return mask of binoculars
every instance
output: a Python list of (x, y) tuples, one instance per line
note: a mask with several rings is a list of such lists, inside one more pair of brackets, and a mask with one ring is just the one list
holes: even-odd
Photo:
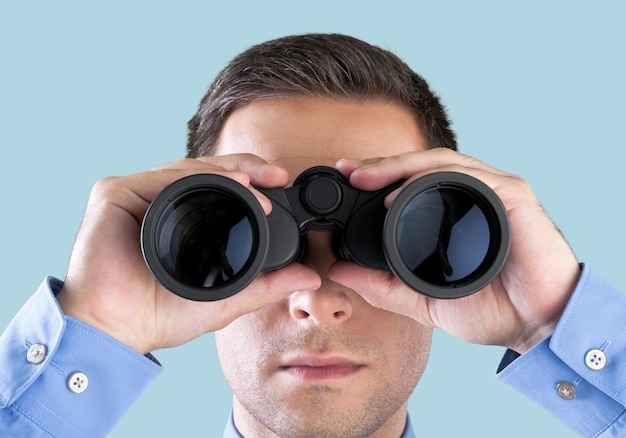
[(319, 166), (301, 172), (291, 188), (258, 189), (272, 201), (272, 212), (267, 216), (258, 201), (247, 188), (229, 178), (212, 174), (190, 175), (169, 185), (152, 201), (144, 217), (141, 233), (141, 246), (147, 266), (157, 280), (170, 291), (184, 298), (200, 301), (215, 301), (234, 295), (252, 282), (260, 272), (277, 269), (302, 259), (306, 252), (306, 232), (311, 231), (333, 231), (333, 251), (336, 258), (350, 260), (367, 267), (391, 272), (415, 291), (434, 298), (446, 299), (463, 297), (483, 289), (497, 276), (507, 258), (511, 237), (508, 215), (498, 196), (481, 181), (462, 173), (438, 172), (421, 177), (404, 186), (388, 209), (384, 206), (384, 198), (403, 184), (402, 180), (377, 191), (363, 191), (352, 187), (341, 173), (331, 167)]

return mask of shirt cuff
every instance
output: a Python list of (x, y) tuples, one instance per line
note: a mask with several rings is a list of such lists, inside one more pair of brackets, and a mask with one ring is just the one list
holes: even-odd
[(626, 424), (624, 388), (626, 381), (626, 339), (623, 335), (626, 325), (626, 296), (589, 269), (584, 264), (580, 280), (553, 334), (519, 357), (508, 350), (499, 368), (498, 379), (509, 385), (546, 409), (578, 433), (585, 437), (620, 436), (626, 432)]
[(73, 318), (63, 315), (55, 297), (62, 285), (61, 281), (49, 276), (11, 322), (0, 339), (0, 429), (14, 427), (18, 430), (35, 427), (54, 436), (105, 436), (144, 389), (162, 371), (158, 363), (142, 355), (115, 339)]

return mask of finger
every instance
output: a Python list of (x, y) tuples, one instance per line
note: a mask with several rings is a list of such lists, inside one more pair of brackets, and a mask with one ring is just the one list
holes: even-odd
[(150, 171), (122, 177), (110, 177), (104, 178), (97, 182), (93, 189), (89, 204), (110, 203), (122, 208), (130, 213), (140, 222), (150, 202), (168, 185), (187, 176), (203, 173), (217, 174), (233, 179), (251, 190), (261, 204), (267, 215), (271, 210), (271, 202), (261, 193), (251, 185), (257, 183), (261, 186), (284, 186), (288, 180), (288, 174), (284, 168), (266, 162), (260, 158), (250, 154), (196, 159), (187, 159), (157, 167)]
[(237, 154), (209, 157), (202, 157), (197, 160), (213, 163), (228, 170), (245, 172), (250, 178), (250, 183), (260, 188), (268, 188), (283, 187), (289, 182), (289, 174), (286, 169), (273, 163), (268, 162), (262, 158), (252, 154), (243, 153), (245, 154)]
[(357, 169), (377, 162), (384, 159), (384, 157), (377, 157), (363, 160), (351, 159), (341, 159), (336, 162), (335, 167), (338, 170), (347, 178), (349, 179), (351, 174)]
[(228, 176), (228, 172), (234, 172), (233, 176), (236, 177), (240, 171), (249, 176), (249, 183), (261, 188), (282, 187), (286, 185), (289, 179), (289, 175), (287, 170), (275, 164), (270, 163), (255, 155), (251, 154), (231, 154), (233, 155), (216, 156), (193, 158), (189, 158), (157, 167), (151, 170), (158, 171), (173, 169), (194, 171), (197, 173), (218, 173)]
[(279, 270), (263, 272), (246, 289), (223, 301), (224, 305), (223, 314), (224, 318), (220, 328), (224, 327), (233, 320), (240, 316), (257, 310), (286, 298), (295, 291), (311, 291), (319, 289), (321, 285), (321, 279), (318, 273), (302, 264), (292, 263)]
[(329, 268), (328, 275), (331, 280), (351, 289), (360, 295), (373, 306), (407, 316), (425, 325), (433, 328), (434, 324), (428, 313), (427, 297), (415, 292), (406, 286), (391, 273), (366, 268), (348, 261), (338, 261)]
[(376, 190), (399, 180), (405, 179), (407, 181), (401, 187), (388, 195), (384, 201), (387, 208), (395, 198), (402, 188), (414, 180), (430, 173), (446, 171), (464, 173), (482, 181), (498, 194), (509, 211), (522, 203), (532, 201), (532, 191), (526, 181), (515, 175), (507, 173), (492, 167), (474, 158), (446, 149), (440, 148), (427, 151), (421, 151), (380, 159), (373, 163), (368, 163), (355, 169), (350, 176), (350, 181), (352, 185), (363, 190)]
[[(157, 171), (152, 171), (120, 177), (105, 177), (96, 182), (91, 192), (88, 208), (92, 211), (97, 211), (101, 208), (113, 206), (123, 210), (130, 214), (140, 221), (151, 201), (168, 185), (187, 176), (198, 173), (197, 169), (164, 169)], [(235, 174), (231, 172), (228, 176), (247, 186), (248, 177), (243, 173)], [(212, 173), (219, 173), (218, 170)]]
[(161, 169), (185, 169), (192, 173), (213, 173), (228, 177), (235, 180), (243, 185), (251, 191), (259, 201), (266, 214), (271, 213), (272, 205), (268, 198), (255, 188), (266, 188), (285, 187), (289, 180), (289, 175), (286, 169), (265, 160), (253, 154), (234, 154), (229, 155), (210, 157), (202, 157), (195, 159), (186, 159), (165, 166)]
[(409, 180), (430, 173), (441, 171), (454, 171), (471, 174), (479, 174), (490, 173), (496, 175), (505, 175), (505, 173), (489, 166), (476, 159), (445, 148), (438, 148), (425, 151), (418, 151), (386, 158), (367, 163), (353, 170), (350, 175), (350, 181), (353, 186), (365, 190), (375, 190), (400, 180)]

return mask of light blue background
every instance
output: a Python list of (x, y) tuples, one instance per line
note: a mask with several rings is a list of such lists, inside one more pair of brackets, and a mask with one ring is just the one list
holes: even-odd
[[(310, 2), (200, 2), (86, 2), (55, 1), (2, 2), (0, 9), (0, 106), (1, 274), (0, 330), (48, 273), (63, 278), (71, 248), (93, 183), (102, 176), (132, 173), (183, 157), (187, 121), (214, 76), (230, 58), (252, 44), (283, 35), (316, 31), (348, 33), (396, 52), (429, 80), (450, 110), (462, 150), (500, 168), (526, 177), (581, 259), (589, 263), (621, 288), (626, 289), (623, 249), (626, 245), (623, 223), (624, 132), (626, 12), (622, 1), (581, 2), (577, 1), (472, 2), (328, 1)], [(480, 436), (499, 437), (506, 428), (510, 437), (568, 437), (574, 434), (538, 408), (492, 378), (503, 349), (465, 344), (437, 332), (429, 367), (409, 407), (417, 431), (428, 437)], [(231, 399), (214, 353), (210, 334), (184, 347), (156, 352), (166, 370), (116, 428), (112, 436), (220, 436)]]

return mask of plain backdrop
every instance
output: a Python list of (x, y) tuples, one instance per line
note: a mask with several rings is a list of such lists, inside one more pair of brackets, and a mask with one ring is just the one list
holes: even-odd
[[(0, 3), (0, 258), (0, 331), (47, 274), (64, 277), (72, 245), (93, 183), (102, 176), (134, 173), (184, 157), (186, 123), (216, 73), (235, 55), (255, 43), (289, 34), (311, 32), (345, 32), (396, 52), (431, 83), (450, 111), (462, 151), (494, 166), (525, 177), (580, 258), (621, 288), (626, 289), (624, 210), (624, 133), (626, 10), (622, 1), (583, 2), (579, 1), (331, 1), (301, 2), (117, 1), (34, 1)], [(419, 437), (502, 436), (505, 429), (509, 437), (570, 437), (575, 435), (539, 408), (493, 378), (503, 348), (466, 344), (437, 331), (429, 367), (410, 402), (411, 417)], [(183, 347), (154, 352), (166, 369), (111, 433), (113, 437), (156, 436), (220, 437), (232, 401), (214, 352), (212, 335), (207, 335)]]

